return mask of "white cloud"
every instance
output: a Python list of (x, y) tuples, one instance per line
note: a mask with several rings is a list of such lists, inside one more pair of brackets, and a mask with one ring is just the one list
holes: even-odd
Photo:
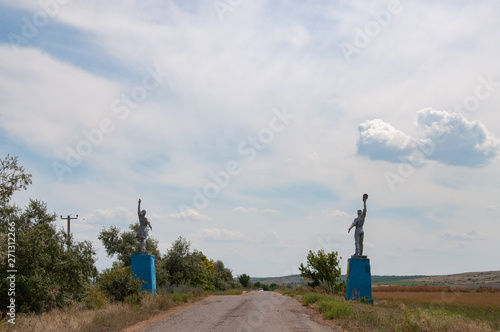
[(258, 209), (257, 209), (253, 207), (249, 208), (241, 207), (242, 206), (235, 208), (231, 211), (246, 213), (253, 212), (258, 212)]
[(54, 155), (63, 156), (63, 150), (66, 145), (75, 144), (84, 138), (82, 131), (98, 127), (100, 121), (105, 117), (113, 117), (110, 108), (113, 101), (119, 97), (120, 85), (97, 76), (58, 60), (40, 50), (32, 48), (21, 48), (13, 57), (13, 52), (9, 45), (0, 45), (0, 90), (3, 96), (0, 108), (0, 127), (17, 140), (23, 142)]
[(213, 219), (209, 217), (200, 213), (199, 212), (192, 209), (186, 209), (181, 212), (173, 214), (169, 214), (168, 213), (167, 218), (182, 220), (205, 221), (209, 221)]
[(267, 213), (271, 214), (278, 213), (278, 211), (276, 210), (270, 209), (266, 209), (260, 210), (254, 207), (247, 208), (243, 207), (240, 206), (240, 207), (235, 208), (231, 211), (246, 213)]
[(486, 239), (487, 235), (483, 233), (479, 232), (475, 230), (470, 230), (470, 231), (462, 233), (452, 232), (445, 232), (443, 237), (448, 240), (481, 240)]
[(97, 209), (93, 211), (88, 215), (84, 217), (85, 221), (92, 224), (99, 224), (107, 226), (116, 225), (128, 225), (138, 220), (137, 219), (137, 215), (133, 214), (129, 209), (125, 208), (108, 208), (106, 209)]
[(272, 243), (276, 244), (280, 239), (280, 237), (276, 231), (272, 230), (267, 230), (262, 236), (262, 242), (265, 243)]
[(475, 167), (481, 166), (497, 156), (498, 152), (499, 142), (486, 128), (483, 124), (478, 121), (470, 121), (460, 114), (434, 110), (430, 108), (426, 108), (417, 112), (417, 126), (427, 144), (429, 144), (429, 140), (436, 146), (435, 151), (427, 155), (427, 158), (439, 161), (445, 164)]
[(403, 158), (409, 154), (415, 146), (414, 140), (401, 131), (396, 129), (391, 125), (380, 119), (374, 119), (372, 120), (368, 120), (360, 124), (358, 128), (359, 134), (357, 145), (358, 154), (369, 157), (376, 160), (385, 160), (393, 162), (401, 162), (400, 158)]
[[(360, 195), (365, 190), (376, 195), (370, 197), (370, 219), (366, 226), (366, 239), (377, 245), (369, 253), (380, 260), (372, 270), (385, 274), (454, 272), (460, 269), (491, 269), (491, 261), (481, 253), (499, 248), (493, 237), (448, 251), (436, 250), (445, 241), (451, 248), (458, 243), (442, 240), (445, 230), (467, 230), (471, 220), (476, 220), (476, 229), (499, 231), (500, 224), (490, 218), (500, 186), (497, 165), (493, 164), (500, 127), (497, 110), (500, 100), (498, 82), (480, 92), (491, 92), (489, 99), (481, 99), (468, 120), (444, 114), (422, 113), (422, 124), (410, 131), (415, 112), (428, 105), (445, 110), (473, 95), (480, 76), (500, 80), (493, 68), (499, 68), (500, 22), (495, 16), (495, 0), (480, 0), (457, 6), (455, 2), (409, 2), (347, 65), (338, 45), (354, 40), (357, 28), (363, 29), (376, 12), (387, 8), (387, 1), (362, 2), (315, 2), (304, 6), (294, 2), (245, 2), (220, 22), (210, 1), (74, 1), (61, 6), (59, 13), (15, 56), (9, 44), (0, 45), (0, 150), (20, 155), (20, 160), (34, 176), (30, 190), (18, 195), (45, 199), (54, 210), (95, 215), (77, 233), (79, 221), (74, 223), (74, 235), (96, 240), (100, 226), (118, 225), (124, 229), (138, 218), (133, 207), (138, 196), (143, 197), (155, 231), (150, 234), (160, 240), (160, 247), (165, 249), (179, 236), (198, 236), (197, 248), (220, 259), (236, 273), (277, 275), (303, 259), (309, 250), (319, 245), (319, 234), (339, 234), (335, 241), (320, 240), (344, 257), (353, 251), (352, 235), (346, 229), (352, 220), (348, 213), (360, 208)], [(124, 120), (116, 120), (116, 130), (62, 182), (55, 180), (50, 164), (68, 144), (73, 147), (83, 138), (82, 130), (95, 128), (97, 120), (110, 114), (110, 103), (143, 82), (145, 71), (158, 63), (170, 76)], [(434, 167), (421, 167), (390, 193), (382, 175), (387, 170), (398, 173), (400, 165), (370, 161), (378, 158), (398, 163), (430, 140), (433, 132), (447, 138), (428, 158)], [(239, 143), (269, 127), (273, 109), (285, 107), (298, 117), (263, 148), (250, 163), (236, 150)], [(200, 188), (213, 179), (207, 174), (224, 170), (229, 159), (239, 161), (242, 171), (212, 199), (206, 209), (178, 210), (178, 206), (194, 202), (193, 188)], [(0, 0), (13, 25), (3, 26), (3, 36), (21, 30), (23, 14), (29, 19), (40, 9), (39, 0)], [(434, 249), (424, 252), (407, 252), (412, 258), (396, 265), (384, 253), (394, 251), (395, 242), (404, 248), (419, 245)], [(323, 189), (312, 200), (308, 191), (281, 190), (306, 182)], [(392, 213), (409, 205), (422, 209), (422, 215), (400, 215)], [(99, 207), (120, 206), (126, 201), (132, 212), (95, 211)], [(221, 239), (239, 238), (239, 232), (251, 240), (231, 243), (231, 251)], [(271, 254), (267, 245), (255, 245), (264, 238), (271, 240), (279, 238)], [(210, 221), (206, 224), (177, 222), (184, 219)], [(468, 164), (484, 167), (445, 167), (449, 164)], [(227, 230), (238, 218), (238, 230)], [(276, 255), (271, 264), (261, 258)], [(414, 234), (402, 239), (391, 234)], [(355, 157), (358, 138), (358, 153), (369, 158)], [(21, 7), (31, 12), (10, 9)]]
[(419, 164), (424, 159), (435, 160), (447, 165), (480, 167), (498, 156), (499, 142), (486, 128), (480, 121), (470, 121), (458, 113), (449, 113), (445, 111), (437, 111), (430, 108), (426, 108), (417, 112), (416, 126), (421, 136), (418, 140), (411, 137), (393, 127), (389, 124), (380, 119), (368, 120), (359, 125), (359, 138), (357, 144), (358, 154), (377, 160), (385, 160), (391, 162), (404, 162), (408, 160), (418, 160)]
[(311, 153), (309, 156), (309, 160), (313, 161), (317, 161), (319, 158), (318, 154), (315, 152)]
[(231, 231), (226, 229), (212, 228), (211, 229), (205, 228), (201, 228), (197, 233), (193, 234), (193, 237), (198, 239), (218, 241), (240, 241), (244, 239), (242, 232), (236, 231)]
[(332, 212), (327, 213), (327, 216), (336, 217), (347, 217), (345, 218), (355, 217), (355, 215), (350, 214), (344, 211), (338, 210), (337, 209)]

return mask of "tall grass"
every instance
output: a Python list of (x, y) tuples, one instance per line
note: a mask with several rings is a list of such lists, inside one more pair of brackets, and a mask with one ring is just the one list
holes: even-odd
[(75, 331), (88, 332), (111, 331), (118, 331), (162, 312), (185, 302), (192, 301), (206, 297), (207, 293), (200, 293), (191, 290), (187, 293), (175, 292), (177, 293), (168, 293), (164, 292), (157, 295), (145, 294), (140, 300), (140, 305), (133, 299), (124, 303), (109, 303), (101, 308), (95, 307), (88, 310), (88, 304), (84, 303), (80, 305), (62, 309), (55, 309), (41, 315), (31, 314), (18, 314), (16, 317), (16, 324), (12, 325), (3, 320), (0, 324), (0, 331), (13, 331), (26, 332), (47, 331), (60, 332)]
[(302, 296), (302, 304), (305, 306), (310, 305), (308, 304), (316, 303), (320, 301), (327, 301), (331, 299), (331, 297), (325, 294), (321, 294), (313, 292), (309, 292)]
[(325, 319), (343, 318), (347, 318), (351, 316), (354, 312), (351, 304), (338, 298), (334, 298), (329, 300), (323, 301), (318, 302), (319, 311), (323, 314)]
[(373, 305), (363, 303), (356, 301), (346, 301), (343, 297), (319, 293), (310, 288), (306, 289), (282, 289), (278, 290), (283, 294), (297, 298), (304, 304), (322, 313), (325, 319), (332, 320), (336, 326), (348, 331), (396, 331), (400, 332), (415, 331), (451, 331), (455, 332), (482, 331), (494, 331), (499, 329), (500, 317), (500, 308), (493, 307), (471, 306), (467, 307), (458, 305), (443, 303), (436, 307), (429, 303), (420, 303), (395, 300), (376, 300)]

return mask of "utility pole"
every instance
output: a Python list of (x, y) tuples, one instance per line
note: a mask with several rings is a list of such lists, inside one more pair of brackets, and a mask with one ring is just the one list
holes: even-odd
[(64, 219), (62, 215), (61, 216), (61, 220), (67, 219), (67, 226), (68, 242), (68, 247), (70, 243), (70, 220), (73, 219), (78, 219), (78, 215), (75, 216), (77, 217), (71, 217), (71, 215), (69, 215), (65, 218)]

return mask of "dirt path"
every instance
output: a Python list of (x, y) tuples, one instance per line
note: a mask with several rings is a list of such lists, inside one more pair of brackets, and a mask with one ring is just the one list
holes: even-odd
[(142, 324), (129, 331), (153, 332), (160, 331), (232, 331), (271, 331), (275, 332), (284, 331), (300, 332), (305, 331), (334, 331), (329, 327), (322, 325), (313, 320), (311, 311), (305, 308), (292, 298), (272, 292), (252, 292), (242, 295), (212, 296), (175, 312), (162, 320), (155, 319), (149, 327)]

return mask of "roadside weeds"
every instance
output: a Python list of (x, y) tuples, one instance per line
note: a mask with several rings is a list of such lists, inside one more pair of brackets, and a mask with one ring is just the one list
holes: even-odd
[[(136, 331), (179, 311), (207, 297), (214, 295), (221, 295), (225, 292), (210, 293), (206, 292), (189, 292), (187, 293), (165, 293), (156, 295), (144, 294), (139, 304), (123, 303), (109, 303), (103, 308), (87, 309), (82, 305), (77, 305), (65, 308), (57, 309), (41, 314), (19, 314), (14, 325), (0, 322), (0, 331), (8, 331), (25, 332), (42, 331), (65, 332), (70, 331), (89, 332), (112, 331)], [(230, 295), (241, 294), (241, 291), (230, 290), (226, 293)]]
[[(327, 325), (334, 329), (348, 331), (459, 331), (493, 331), (498, 330), (500, 321), (500, 308), (492, 307), (476, 307), (472, 306), (466, 307), (454, 304), (443, 304), (439, 306), (400, 300), (376, 300), (373, 305), (355, 301), (347, 301), (339, 295), (327, 294), (323, 291), (319, 291), (306, 287), (299, 287), (295, 289), (283, 288), (278, 290), (281, 294), (291, 296), (307, 307), (322, 315), (322, 324)], [(473, 316), (469, 313), (473, 311)]]

